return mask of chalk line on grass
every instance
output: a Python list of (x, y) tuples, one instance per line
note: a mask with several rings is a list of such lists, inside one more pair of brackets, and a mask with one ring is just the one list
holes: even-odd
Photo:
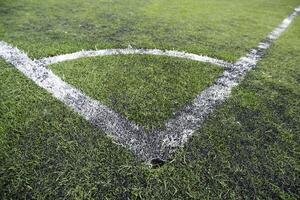
[(198, 61), (215, 62), (219, 60), (203, 56), (197, 57), (197, 55), (171, 51), (129, 49), (118, 50), (83, 51), (34, 61), (18, 49), (0, 40), (0, 56), (19, 70), (38, 85), (45, 89), (58, 99), (70, 107), (108, 135), (112, 137), (115, 142), (128, 148), (139, 158), (146, 161), (156, 160), (165, 160), (169, 158), (177, 148), (183, 146), (196, 130), (200, 128), (207, 116), (212, 113), (216, 106), (224, 102), (229, 96), (233, 87), (237, 86), (248, 72), (256, 66), (257, 62), (261, 59), (265, 52), (278, 37), (283, 33), (300, 11), (300, 6), (293, 12), (260, 43), (257, 48), (251, 49), (247, 55), (228, 67), (227, 62), (223, 61), (219, 62), (225, 69), (222, 75), (216, 80), (214, 84), (203, 91), (190, 103), (177, 112), (171, 119), (167, 121), (165, 130), (156, 130), (149, 133), (141, 126), (139, 126), (97, 101), (89, 97), (79, 90), (66, 83), (49, 70), (45, 66), (53, 63), (85, 57), (104, 55), (133, 54), (146, 54), (179, 57), (188, 59), (193, 58), (197, 59), (201, 57)]
[(232, 63), (202, 55), (198, 55), (190, 53), (183, 52), (171, 50), (148, 49), (141, 49), (127, 48), (125, 49), (114, 49), (92, 50), (83, 50), (78, 52), (61, 55), (55, 56), (53, 57), (43, 58), (39, 60), (36, 60), (36, 62), (40, 62), (46, 65), (48, 65), (60, 62), (82, 58), (87, 57), (105, 56), (112, 55), (127, 55), (131, 54), (150, 55), (155, 55), (173, 57), (181, 58), (191, 60), (202, 62), (210, 63), (216, 65), (226, 68), (230, 68), (232, 65)]
[(247, 55), (238, 59), (231, 68), (225, 70), (222, 75), (214, 84), (203, 91), (189, 104), (176, 114), (174, 118), (170, 119), (166, 124), (166, 130), (160, 134), (162, 143), (162, 152), (160, 156), (164, 159), (166, 158), (174, 152), (176, 147), (182, 146), (195, 131), (200, 128), (205, 118), (220, 104), (229, 96), (233, 87), (237, 86), (248, 72), (255, 67), (257, 63), (263, 56), (265, 52), (271, 45), (288, 27), (296, 16), (299, 14), (300, 10), (300, 6), (295, 8), (294, 12), (282, 21), (272, 32), (268, 34), (267, 38), (260, 42), (257, 48), (251, 49)]
[(43, 65), (32, 60), (23, 52), (16, 48), (0, 40), (0, 57), (13, 65), (25, 75), (32, 80), (39, 86), (45, 89), (55, 97), (70, 107), (94, 125), (100, 128), (117, 142), (127, 147), (137, 155), (142, 158), (143, 150), (148, 149), (142, 145), (148, 145), (148, 134), (145, 135), (145, 131), (140, 127), (124, 118), (109, 108), (95, 100), (92, 99), (77, 89), (66, 83)]

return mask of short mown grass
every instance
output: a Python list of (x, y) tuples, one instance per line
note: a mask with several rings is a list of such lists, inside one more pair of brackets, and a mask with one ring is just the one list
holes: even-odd
[(224, 59), (230, 61), (234, 61), (245, 54), (247, 50), (257, 45), (259, 41), (288, 15), (295, 6), (299, 4), (299, 0), (197, 0), (169, 0), (116, 0), (112, 1), (106, 0), (46, 0), (42, 1), (36, 0), (0, 0), (0, 38), (19, 47), (24, 50), (33, 58), (37, 58), (77, 51), (83, 49), (126, 48), (130, 43), (133, 47), (142, 48), (174, 49), (199, 54), (203, 54)]
[(55, 64), (49, 67), (59, 76), (67, 82), (80, 89), (88, 95), (96, 99), (137, 123), (149, 129), (163, 128), (164, 122), (168, 119), (185, 104), (189, 102), (205, 88), (211, 85), (214, 80), (219, 76), (223, 69), (220, 67), (205, 63), (176, 58), (161, 56), (137, 55), (109, 56), (91, 58), (87, 58)]
[[(57, 101), (45, 91), (23, 76), (12, 66), (0, 60), (0, 183), (0, 199), (38, 199), (77, 198), (93, 196), (93, 192), (97, 191), (97, 198), (109, 197), (113, 198), (117, 191), (124, 192), (129, 188), (133, 187), (139, 178), (140, 171), (133, 172), (129, 165), (140, 165), (126, 150), (115, 144), (83, 119), (71, 111), (63, 104)], [(111, 190), (111, 195), (105, 194)]]
[[(136, 159), (128, 150), (115, 144), (100, 131), (94, 128), (83, 119), (25, 77), (12, 66), (0, 59), (0, 199), (300, 199), (300, 193), (300, 155), (300, 70), (299, 66), (300, 60), (300, 20), (299, 15), (281, 38), (273, 45), (255, 70), (251, 71), (240, 85), (233, 90), (231, 97), (214, 112), (206, 121), (204, 125), (183, 148), (178, 150), (174, 156), (160, 168), (152, 169)], [(75, 6), (77, 1), (73, 4), (55, 1), (40, 1), (41, 9), (37, 6), (35, 0), (29, 1), (27, 6), (23, 1), (0, 1), (0, 26), (1, 38), (13, 43), (29, 52), (31, 56), (37, 57), (75, 50), (82, 47), (89, 48), (93, 44), (78, 39), (80, 34), (73, 40), (59, 37), (60, 33), (54, 33), (52, 39), (46, 32), (42, 35), (33, 31), (31, 26), (10, 26), (10, 24), (18, 23), (22, 16), (27, 20), (25, 13), (32, 15), (32, 4), (39, 10), (42, 22), (48, 21), (44, 17), (52, 11), (48, 19), (50, 26), (54, 17), (61, 18), (63, 8), (68, 10), (68, 6)], [(271, 14), (275, 19), (269, 18), (274, 24), (287, 14), (297, 1), (263, 1), (240, 1), (245, 11), (249, 10), (249, 18), (255, 18), (254, 8), (259, 12)], [(94, 1), (82, 1), (82, 6), (77, 9), (83, 9), (88, 5), (92, 6)], [(238, 1), (204, 1), (232, 5)], [(120, 1), (120, 7), (125, 6), (129, 1)], [(138, 1), (142, 4), (155, 1)], [(37, 30), (42, 24), (36, 23)], [(234, 39), (241, 41), (240, 35)], [(256, 30), (252, 27), (254, 31), (248, 34), (255, 34)], [(262, 5), (274, 5), (270, 8)], [(256, 35), (255, 40), (262, 39)], [(113, 1), (102, 1), (109, 4)], [(45, 9), (48, 2), (49, 10)], [(286, 10), (281, 13), (277, 10)], [(251, 27), (253, 23), (247, 22)], [(265, 30), (265, 36), (269, 30)], [(215, 46), (217, 50), (221, 46)]]

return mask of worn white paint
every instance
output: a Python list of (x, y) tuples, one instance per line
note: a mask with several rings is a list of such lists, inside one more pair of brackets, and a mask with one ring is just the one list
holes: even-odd
[[(136, 155), (143, 160), (149, 161), (153, 159), (159, 159), (163, 160), (168, 159), (173, 152), (179, 147), (184, 145), (196, 130), (200, 128), (206, 118), (211, 112), (229, 96), (233, 87), (237, 86), (247, 73), (256, 66), (257, 62), (261, 59), (265, 52), (278, 37), (283, 33), (300, 11), (300, 6), (290, 15), (263, 40), (256, 49), (251, 49), (248, 54), (237, 61), (233, 65), (227, 62), (205, 56), (201, 56), (182, 52), (171, 51), (136, 49), (117, 49), (93, 51), (84, 51), (32, 61), (24, 52), (0, 40), (0, 56), (19, 70), (38, 85), (45, 89), (58, 99), (63, 102), (114, 139), (119, 144), (129, 148)], [(203, 91), (189, 104), (176, 113), (173, 118), (167, 121), (165, 130), (158, 130), (150, 132), (146, 132), (144, 128), (128, 120), (99, 102), (89, 97), (77, 89), (66, 83), (46, 68), (46, 65), (69, 60), (85, 57), (111, 55), (118, 55), (121, 54), (144, 54), (168, 56), (177, 57), (211, 63), (225, 67), (224, 73), (214, 84)]]
[(115, 49), (93, 50), (83, 50), (78, 52), (61, 55), (41, 59), (36, 61), (36, 62), (40, 62), (46, 65), (77, 59), (87, 57), (105, 56), (112, 55), (127, 55), (131, 54), (150, 55), (156, 55), (163, 56), (174, 57), (192, 60), (196, 61), (209, 63), (223, 67), (227, 68), (228, 67), (232, 66), (232, 64), (228, 62), (218, 59), (202, 55), (198, 55), (190, 53), (183, 52), (170, 50), (148, 49), (138, 49), (129, 48), (125, 49)]

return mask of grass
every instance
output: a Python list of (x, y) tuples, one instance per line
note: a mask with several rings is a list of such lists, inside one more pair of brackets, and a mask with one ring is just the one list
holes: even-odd
[(189, 102), (201, 91), (213, 82), (223, 70), (222, 68), (208, 64), (176, 58), (172, 58), (161, 56), (135, 55), (125, 56), (107, 56), (95, 58), (86, 58), (78, 60), (60, 63), (50, 66), (53, 71), (69, 83), (82, 90), (88, 95), (104, 103), (118, 112), (119, 112), (135, 122), (144, 126), (149, 129), (161, 128), (164, 126), (164, 122), (168, 119), (185, 104)]
[(208, 1), (200, 0), (173, 0), (172, 2), (164, 0), (116, 0), (112, 1), (104, 0), (67, 0), (63, 1), (53, 0), (42, 1), (34, 0), (0, 0), (0, 38), (19, 47), (29, 53), (32, 58), (36, 58), (76, 51), (83, 49), (124, 48), (130, 44), (134, 47), (145, 48), (176, 49), (220, 58), (230, 61), (234, 61), (245, 54), (247, 50), (257, 45), (260, 39), (265, 37), (299, 2), (299, 0), (220, 0), (212, 0)]
[[(0, 77), (1, 82), (0, 87), (0, 117), (1, 115), (0, 126), (0, 199), (50, 199), (61, 196), (73, 198), (82, 195), (86, 196), (93, 195), (93, 191), (99, 192), (98, 198), (101, 198), (101, 192), (105, 196), (110, 196), (106, 192), (113, 191), (114, 193), (121, 190), (136, 182), (136, 177), (130, 178), (130, 173), (133, 173), (132, 169), (125, 167), (137, 162), (133, 158), (127, 151), (117, 145), (113, 144), (110, 139), (106, 137), (100, 132), (92, 127), (83, 119), (69, 110), (62, 104), (58, 102), (43, 90), (39, 88), (31, 81), (24, 77), (14, 68), (0, 61)], [(142, 172), (136, 171), (136, 176)], [(114, 187), (119, 184), (119, 189)]]
[[(96, 129), (25, 77), (12, 66), (0, 60), (0, 199), (256, 199), (300, 199), (300, 164), (299, 154), (300, 134), (300, 67), (300, 42), (299, 38), (300, 20), (299, 15), (284, 35), (269, 49), (267, 54), (255, 70), (251, 71), (241, 85), (234, 89), (231, 97), (208, 118), (204, 125), (183, 148), (178, 150), (174, 158), (158, 169), (152, 169), (140, 162), (125, 149), (115, 144)], [(62, 3), (62, 9), (54, 6), (57, 1), (47, 1), (49, 8), (48, 10), (45, 1), (40, 2), (43, 9), (31, 9), (36, 2), (32, 0), (23, 8), (24, 1), (0, 1), (0, 33), (0, 38), (12, 43), (29, 52), (31, 56), (37, 57), (91, 47), (93, 43), (83, 35), (81, 40), (77, 38), (60, 38), (60, 31), (42, 44), (42, 38), (48, 37), (44, 28), (51, 24), (58, 27), (52, 18), (61, 18), (63, 8), (76, 7), (76, 1), (71, 5)], [(261, 35), (266, 35), (271, 26), (256, 28), (267, 21), (271, 21), (274, 25), (287, 14), (297, 1), (253, 1), (253, 7), (247, 7), (251, 1), (224, 1), (218, 2), (233, 6), (232, 2), (245, 7), (240, 13), (253, 12), (248, 19), (252, 19), (261, 9), (261, 16), (271, 15), (269, 20), (262, 17), (255, 23), (246, 22), (253, 29), (248, 34), (258, 41)], [(38, 21), (48, 21), (48, 24), (36, 23), (35, 29), (41, 28), (39, 33), (32, 30), (33, 22), (27, 31), (21, 26), (12, 26), (13, 23), (19, 24), (23, 13), (29, 11), (29, 19), (33, 11), (41, 13)], [(234, 45), (222, 48), (222, 41), (207, 40), (207, 49), (217, 44), (221, 51), (212, 54), (222, 55), (222, 49), (231, 55), (238, 55), (243, 52), (237, 48), (229, 52)], [(83, 3), (78, 9), (84, 9), (95, 4), (91, 0)], [(118, 5), (126, 10), (132, 1), (121, 1)], [(51, 10), (53, 14), (46, 20), (43, 16)], [(237, 41), (242, 41), (242, 29), (240, 35), (235, 35)], [(238, 43), (244, 49), (248, 48), (246, 43)], [(151, 1), (141, 1), (136, 5), (140, 5)], [(260, 35), (254, 27), (265, 33)], [(74, 20), (79, 19), (77, 15), (73, 14)], [(202, 45), (199, 50), (207, 51)], [(170, 65), (177, 60), (168, 61)], [(86, 16), (95, 14), (86, 12)], [(19, 31), (11, 31), (20, 27)], [(111, 40), (112, 47), (116, 43)], [(111, 5), (110, 0), (105, 5)], [(219, 14), (214, 11), (213, 16)], [(217, 22), (215, 26), (222, 26)], [(235, 12), (230, 14), (238, 16)], [(83, 33), (88, 32), (84, 28)], [(92, 59), (86, 62), (96, 61)]]

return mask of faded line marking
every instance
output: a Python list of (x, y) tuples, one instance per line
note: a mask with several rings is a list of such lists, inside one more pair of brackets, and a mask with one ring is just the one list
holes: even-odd
[(250, 51), (245, 57), (241, 57), (233, 66), (231, 69), (225, 69), (222, 76), (215, 82), (215, 84), (206, 89), (202, 92), (188, 105), (176, 114), (174, 118), (169, 120), (166, 124), (166, 129), (161, 140), (163, 141), (161, 158), (168, 158), (174, 151), (174, 147), (183, 146), (187, 139), (192, 136), (193, 132), (200, 128), (207, 116), (212, 113), (216, 106), (224, 102), (226, 98), (228, 98), (232, 89), (239, 84), (247, 73), (256, 66), (257, 62), (262, 58), (265, 52), (271, 45), (287, 28), (300, 11), (300, 5), (277, 27), (268, 35), (266, 39), (259, 43), (258, 47), (250, 50)]
[(131, 54), (150, 55), (157, 55), (164, 56), (181, 58), (191, 60), (202, 62), (210, 63), (216, 65), (226, 68), (230, 68), (233, 64), (219, 59), (213, 58), (203, 55), (198, 55), (190, 53), (183, 52), (170, 50), (148, 49), (138, 49), (128, 48), (126, 49), (115, 49), (93, 50), (84, 50), (77, 52), (68, 54), (60, 55), (52, 57), (44, 58), (37, 60), (36, 61), (36, 62), (40, 62), (44, 64), (44, 65), (48, 65), (60, 62), (82, 58), (87, 57), (105, 56), (112, 55), (127, 55)]
[(36, 84), (45, 89), (67, 105), (83, 116), (94, 125), (104, 131), (107, 135), (112, 136), (117, 143), (128, 148), (139, 158), (146, 161), (150, 161), (156, 159), (166, 160), (172, 155), (177, 148), (184, 145), (196, 130), (200, 128), (207, 116), (212, 113), (216, 106), (224, 102), (229, 96), (233, 87), (237, 86), (248, 72), (255, 67), (257, 62), (261, 59), (265, 52), (276, 39), (283, 33), (300, 11), (300, 6), (277, 27), (259, 44), (257, 48), (251, 50), (246, 56), (241, 58), (230, 68), (226, 68), (222, 76), (211, 86), (199, 94), (192, 102), (176, 113), (174, 117), (166, 122), (166, 130), (160, 131), (159, 130), (147, 133), (143, 127), (139, 126), (116, 113), (111, 109), (92, 99), (77, 89), (67, 84), (45, 67), (46, 63), (31, 60), (26, 54), (4, 42), (0, 42), (0, 56), (8, 62), (12, 64), (29, 78), (33, 80)]
[(116, 142), (127, 147), (140, 157), (143, 158), (142, 154), (143, 150), (148, 148), (143, 145), (148, 145), (148, 137), (142, 127), (140, 127), (122, 117), (111, 109), (92, 99), (77, 89), (66, 83), (57, 76), (50, 70), (40, 63), (35, 62), (28, 57), (25, 53), (14, 47), (0, 40), (0, 57), (13, 65), (25, 75), (32, 80), (39, 86), (45, 89), (56, 98), (61, 101), (81, 115), (87, 120), (104, 131), (110, 136), (113, 137)]

